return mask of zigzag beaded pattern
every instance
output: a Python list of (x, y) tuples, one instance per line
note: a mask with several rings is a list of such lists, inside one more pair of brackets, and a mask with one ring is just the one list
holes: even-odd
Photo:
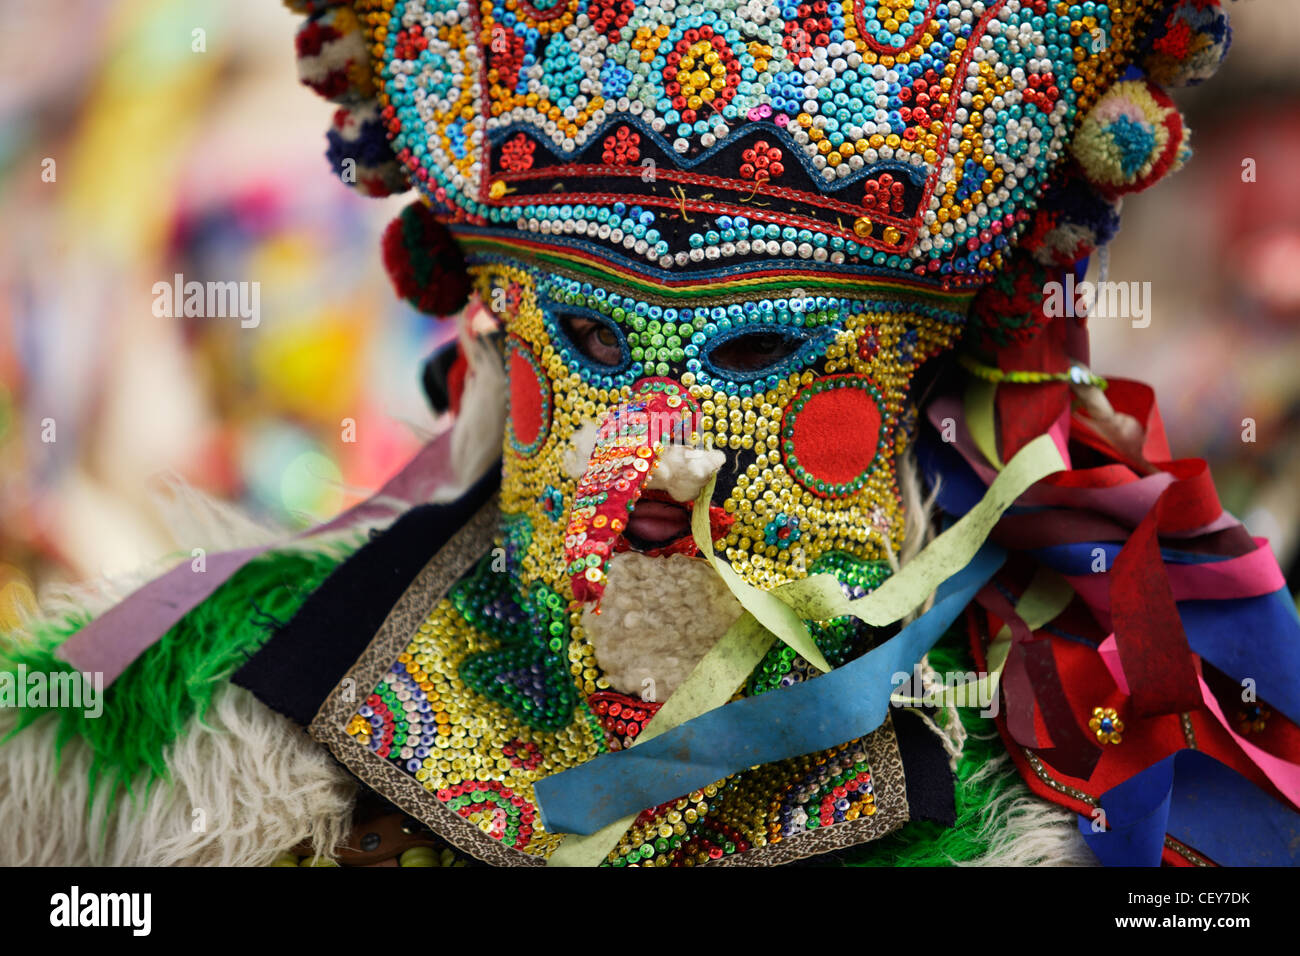
[(686, 271), (711, 268), (722, 262), (814, 261), (823, 267), (864, 263), (954, 286), (977, 284), (1019, 236), (1083, 112), (1117, 78), (1162, 0), (1055, 2), (1044, 0), (746, 0), (558, 0), (546, 7), (506, 0), (357, 0), (356, 8), (369, 37), (382, 110), (397, 157), (437, 212), (450, 222), (536, 232), (547, 223), (579, 222), (585, 235), (611, 227), (593, 242), (606, 256)]

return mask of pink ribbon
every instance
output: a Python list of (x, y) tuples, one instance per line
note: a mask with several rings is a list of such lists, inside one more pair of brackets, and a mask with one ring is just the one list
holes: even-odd
[[(1162, 472), (1138, 478), (1127, 466), (1113, 465), (1115, 483), (1104, 487), (1060, 486), (1046, 481), (1032, 487), (1017, 501), (1018, 505), (1034, 507), (1068, 507), (1075, 510), (1092, 510), (1131, 527), (1136, 527), (1151, 509), (1164, 490), (1177, 479), (1171, 473)], [(955, 424), (954, 439), (951, 443), (984, 484), (990, 484), (997, 473), (978, 449), (966, 426), (960, 399), (949, 395), (934, 400), (929, 406), (928, 417), (936, 429), (944, 433), (944, 420), (951, 419)], [(1239, 526), (1241, 522), (1224, 511), (1217, 519), (1202, 526), (1180, 532), (1162, 533), (1162, 537), (1188, 538)], [(1056, 422), (1050, 432), (1060, 448), (1065, 438), (1058, 430), (1069, 425), (1064, 417)]]
[[(1197, 564), (1166, 563), (1165, 567), (1176, 601), (1237, 599), (1264, 596), (1285, 587), (1285, 579), (1273, 556), (1265, 538), (1254, 538), (1257, 548), (1247, 554), (1219, 561)], [(1096, 611), (1109, 612), (1110, 600), (1108, 575), (1100, 574), (1068, 575), (1067, 579), (1076, 592)]]

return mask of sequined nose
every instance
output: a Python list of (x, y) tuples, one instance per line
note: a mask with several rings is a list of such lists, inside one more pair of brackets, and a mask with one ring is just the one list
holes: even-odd
[(575, 600), (582, 603), (599, 602), (606, 584), (606, 568), (618, 537), (627, 530), (629, 518), (668, 445), (688, 442), (697, 430), (699, 411), (683, 385), (670, 379), (652, 378), (638, 380), (629, 399), (612, 407), (600, 422), (592, 452), (578, 483), (566, 530), (565, 558)]

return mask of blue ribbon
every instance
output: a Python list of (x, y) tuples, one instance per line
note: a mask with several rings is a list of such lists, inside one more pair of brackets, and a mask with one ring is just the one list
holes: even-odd
[[(1080, 576), (1095, 573), (1093, 566), (1097, 556), (1095, 552), (1100, 549), (1104, 555), (1104, 567), (1110, 568), (1122, 549), (1123, 543), (1099, 541), (1087, 541), (1045, 546), (1026, 551), (1046, 565), (1063, 574)], [(1189, 565), (1211, 564), (1229, 560), (1229, 556), (1223, 555), (1196, 553), (1161, 547), (1161, 555), (1166, 564)]]
[(1283, 588), (1269, 594), (1252, 598), (1179, 601), (1177, 607), (1192, 650), (1221, 671), (1236, 680), (1252, 677), (1258, 697), (1295, 722), (1300, 722), (1300, 625), (1293, 597)]
[(937, 505), (946, 515), (959, 516), (963, 515), (976, 505), (987, 492), (987, 488), (975, 472), (952, 445), (942, 440), (930, 430), (926, 429), (921, 431), (916, 444), (917, 461), (929, 488), (935, 489)]
[(1300, 816), (1223, 763), (1202, 752), (1182, 749), (1102, 794), (1100, 802), (1109, 829), (1093, 833), (1093, 818), (1080, 816), (1079, 829), (1091, 849), (1104, 865), (1159, 867), (1166, 832), (1223, 866), (1300, 866)]
[(750, 767), (831, 748), (874, 731), (885, 721), (893, 688), (893, 674), (912, 671), (915, 664), (939, 639), (1004, 562), (1005, 551), (987, 542), (967, 566), (939, 586), (934, 607), (891, 639), (856, 660), (815, 679), (726, 704), (628, 750), (604, 754), (580, 766), (545, 778), (533, 785), (544, 827), (550, 832), (589, 834), (616, 820), (666, 802)]

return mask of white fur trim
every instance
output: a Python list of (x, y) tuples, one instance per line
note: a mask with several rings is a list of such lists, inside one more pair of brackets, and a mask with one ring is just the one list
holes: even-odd
[(987, 776), (1006, 774), (1016, 779), (981, 811), (992, 839), (988, 851), (974, 860), (958, 864), (964, 866), (1099, 866), (1099, 861), (1087, 846), (1078, 829), (1078, 815), (1067, 808), (1050, 803), (1034, 794), (1011, 767), (1009, 754), (1002, 754), (982, 766), (970, 782), (976, 782)]
[[(143, 779), (134, 782), (135, 797), (121, 795), (110, 814), (103, 781), (88, 811), (90, 748), (80, 737), (69, 741), (56, 761), (54, 716), (42, 718), (0, 746), (0, 865), (43, 865), (166, 866), (171, 865), (264, 866), (298, 842), (309, 839), (316, 853), (327, 857), (349, 832), (356, 785), (325, 749), (241, 688), (228, 684), (217, 690), (205, 719), (192, 718), (185, 731), (164, 751), (170, 779), (156, 782), (145, 800)], [(16, 713), (0, 710), (0, 738), (13, 727)]]
[[(318, 744), (241, 688), (226, 684), (217, 690), (204, 720), (195, 717), (164, 753), (170, 779), (155, 782), (146, 800), (144, 779), (133, 783), (134, 797), (122, 795), (110, 815), (106, 782), (102, 782), (92, 807), (88, 802), (91, 751), (84, 739), (72, 738), (56, 760), (56, 716), (43, 717), (0, 746), (0, 865), (263, 865), (302, 840), (310, 840), (318, 853), (326, 856), (348, 834), (356, 784)], [(286, 534), (255, 522), (236, 509), (174, 479), (167, 481), (173, 496), (157, 500), (167, 527), (184, 554), (197, 542), (214, 551), (268, 543)], [(150, 564), (131, 576), (47, 591), (40, 602), (46, 621), (101, 613), (176, 559)], [(311, 540), (302, 547), (319, 548), (361, 532), (359, 528)], [(0, 709), (0, 741), (14, 727), (18, 712)], [(194, 809), (203, 809), (204, 831), (195, 832)]]
[(928, 500), (924, 495), (919, 471), (913, 452), (910, 448), (899, 458), (897, 468), (898, 482), (905, 526), (904, 539), (900, 555), (900, 566), (907, 563), (918, 554), (934, 535), (931, 518), (938, 490), (937, 483)]
[(474, 484), (501, 455), (507, 408), (507, 378), (501, 361), (491, 343), (463, 334), (459, 340), (468, 364), (464, 395), (453, 425), (452, 442), (452, 458), (456, 479), (452, 485), (441, 487), (433, 497), (435, 501), (452, 501)]

